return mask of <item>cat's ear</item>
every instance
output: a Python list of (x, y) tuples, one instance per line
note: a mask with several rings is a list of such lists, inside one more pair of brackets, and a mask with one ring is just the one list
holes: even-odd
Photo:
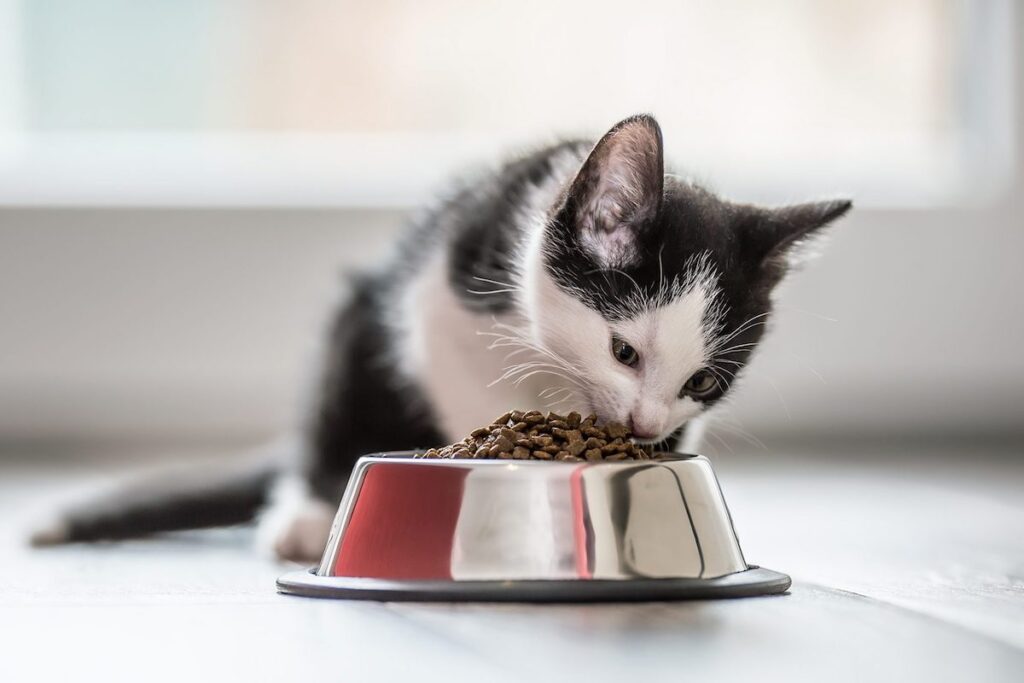
[(784, 268), (799, 261), (806, 250), (800, 248), (812, 242), (822, 228), (844, 215), (853, 206), (850, 200), (842, 199), (805, 203), (777, 208), (760, 210), (758, 219), (749, 223), (746, 240), (759, 264), (772, 269)]
[(648, 115), (638, 115), (620, 122), (604, 135), (591, 152), (568, 189), (561, 214), (566, 227), (573, 232), (581, 247), (602, 267), (622, 267), (638, 258), (636, 241), (645, 226), (656, 217), (662, 202), (664, 178), (663, 147), (661, 130), (654, 118)]

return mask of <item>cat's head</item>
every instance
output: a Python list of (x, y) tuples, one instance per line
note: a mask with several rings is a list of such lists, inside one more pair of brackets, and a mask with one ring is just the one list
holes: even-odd
[(598, 142), (549, 213), (545, 227), (538, 234), (527, 311), (535, 340), (572, 369), (574, 407), (631, 425), (639, 440), (662, 441), (727, 394), (761, 339), (771, 311), (771, 293), (789, 268), (795, 249), (831, 221), (845, 214), (852, 204), (844, 199), (773, 208), (733, 203), (665, 173), (661, 129), (651, 116), (637, 116), (617, 124)]

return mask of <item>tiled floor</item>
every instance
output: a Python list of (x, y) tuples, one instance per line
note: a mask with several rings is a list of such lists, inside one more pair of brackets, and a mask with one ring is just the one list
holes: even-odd
[(714, 460), (749, 561), (791, 573), (796, 580), (790, 594), (781, 597), (698, 603), (574, 606), (416, 605), (327, 602), (276, 595), (273, 579), (287, 568), (256, 554), (248, 529), (187, 533), (150, 541), (33, 551), (20, 544), (26, 523), (57, 496), (88, 488), (123, 469), (123, 461), (86, 462), (43, 456), (0, 459), (0, 628), (0, 681), (49, 680), (229, 680), (264, 681), (330, 680), (631, 681), (730, 680), (841, 681), (885, 680), (1024, 681), (1024, 458), (1019, 450), (966, 447), (941, 450), (899, 447), (805, 448), (803, 453), (783, 457), (763, 451), (724, 455)]

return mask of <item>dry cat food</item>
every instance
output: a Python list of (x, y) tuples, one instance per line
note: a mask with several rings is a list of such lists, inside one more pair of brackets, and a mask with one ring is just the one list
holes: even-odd
[(538, 411), (509, 411), (496, 419), (491, 425), (477, 429), (462, 441), (440, 448), (433, 448), (415, 457), (427, 458), (554, 460), (574, 462), (591, 461), (649, 460), (650, 456), (643, 448), (630, 441), (631, 431), (618, 422), (608, 422), (600, 426), (594, 414), (584, 418), (578, 413), (572, 412), (565, 416), (550, 412), (545, 415)]

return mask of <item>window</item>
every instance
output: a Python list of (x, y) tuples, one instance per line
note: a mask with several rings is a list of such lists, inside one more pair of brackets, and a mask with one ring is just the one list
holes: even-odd
[(1011, 1), (998, 0), (963, 3), (935, 0), (793, 0), (788, 2), (635, 0), (627, 5), (603, 0), (480, 2), (469, 0), (268, 3), (243, 0), (109, 0), (102, 2), (0, 0), (0, 203), (413, 205), (425, 199), (451, 172), (558, 133), (595, 135), (629, 113), (648, 110), (659, 116), (676, 169), (737, 197), (778, 202), (807, 194), (854, 193), (862, 206), (924, 206), (959, 202), (999, 188), (1012, 166)]

